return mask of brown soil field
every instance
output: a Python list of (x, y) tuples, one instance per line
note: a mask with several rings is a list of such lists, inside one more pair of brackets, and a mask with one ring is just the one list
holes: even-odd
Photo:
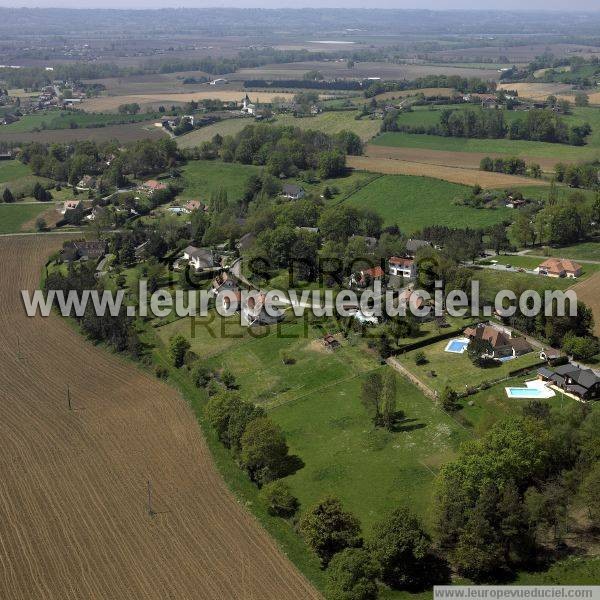
[(355, 169), (386, 174), (400, 174), (431, 177), (469, 186), (478, 184), (485, 188), (497, 188), (517, 186), (548, 185), (547, 181), (537, 179), (481, 171), (474, 169), (444, 166), (412, 161), (384, 158), (376, 158), (368, 156), (347, 156), (347, 165)]
[[(273, 541), (229, 491), (215, 467), (191, 408), (172, 388), (111, 353), (90, 344), (58, 316), (26, 318), (18, 290), (36, 288), (45, 257), (61, 245), (62, 235), (31, 236), (0, 238), (0, 255), (4, 269), (0, 297), (0, 357), (2, 384), (0, 388), (0, 434), (2, 441), (0, 489), (0, 537), (1, 543), (0, 598), (13, 600), (152, 599), (316, 599), (320, 596), (280, 552)], [(146, 509), (146, 480), (152, 480), (154, 517)], [(74, 410), (67, 409), (66, 392), (68, 384)]]
[(379, 62), (359, 62), (353, 68), (349, 69), (346, 61), (339, 61), (320, 62), (309, 61), (296, 63), (273, 64), (255, 68), (241, 69), (235, 73), (224, 75), (227, 79), (236, 81), (251, 79), (276, 79), (299, 78), (304, 73), (311, 70), (318, 70), (326, 77), (348, 77), (352, 78), (373, 77), (380, 77), (384, 79), (413, 79), (429, 75), (456, 75), (466, 77), (478, 77), (484, 79), (497, 79), (499, 75), (498, 70), (492, 66), (488, 69), (468, 68), (459, 66), (411, 64), (398, 64)]
[(0, 132), (0, 141), (21, 142), (38, 142), (42, 143), (63, 142), (70, 142), (80, 140), (92, 140), (98, 142), (110, 141), (116, 139), (122, 142), (130, 142), (148, 138), (159, 139), (165, 135), (164, 130), (155, 126), (153, 120), (143, 122), (109, 126), (98, 128), (86, 128), (51, 130), (44, 130), (36, 132)]
[[(387, 158), (454, 167), (473, 169), (479, 169), (479, 165), (482, 158), (489, 156), (493, 158), (501, 158), (507, 155), (499, 153), (455, 152), (415, 148), (390, 147), (373, 145), (368, 145), (365, 150), (366, 155), (373, 158)], [(528, 157), (524, 156), (522, 158), (527, 162), (535, 162), (539, 164), (545, 172), (553, 172), (557, 159), (549, 158)]]
[[(237, 91), (218, 86), (205, 86), (205, 90), (196, 92), (174, 93), (169, 92), (149, 94), (137, 94), (106, 96), (101, 96), (89, 99), (81, 103), (81, 108), (88, 112), (115, 112), (121, 104), (138, 103), (141, 107), (156, 106), (162, 104), (185, 103), (194, 100), (198, 101), (206, 99), (219, 99), (225, 101), (236, 101), (240, 102), (245, 92)], [(292, 98), (293, 94), (266, 92), (250, 92), (251, 100), (259, 102), (269, 102), (275, 97), (287, 97)]]
[(498, 89), (515, 90), (519, 93), (519, 97), (532, 99), (535, 100), (544, 100), (550, 95), (563, 95), (572, 90), (572, 86), (568, 84), (556, 83), (507, 83), (498, 85)]
[(594, 316), (594, 334), (598, 336), (600, 333), (600, 272), (597, 272), (590, 277), (579, 283), (575, 284), (572, 288), (576, 293), (578, 298), (591, 308)]

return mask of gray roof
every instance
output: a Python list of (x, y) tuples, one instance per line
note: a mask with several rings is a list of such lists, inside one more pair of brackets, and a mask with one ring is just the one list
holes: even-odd
[(569, 363), (555, 368), (553, 374), (556, 379), (562, 383), (567, 378), (571, 378), (577, 385), (586, 389), (586, 390), (594, 386), (595, 384), (600, 383), (600, 378), (590, 369), (582, 369)]
[(415, 239), (409, 238), (406, 243), (406, 247), (407, 251), (414, 253), (422, 247), (431, 246), (431, 242), (425, 240)]
[(303, 191), (301, 187), (297, 185), (293, 184), (284, 184), (283, 187), (283, 193), (286, 194), (292, 195), (296, 195), (302, 192)]

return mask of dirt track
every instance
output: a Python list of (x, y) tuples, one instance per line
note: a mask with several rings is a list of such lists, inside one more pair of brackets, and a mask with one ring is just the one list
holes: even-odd
[[(186, 403), (171, 388), (112, 355), (89, 344), (57, 316), (30, 319), (24, 316), (18, 289), (36, 287), (44, 257), (61, 245), (61, 236), (0, 238), (0, 255), (3, 267), (0, 294), (0, 440), (0, 598), (13, 600), (152, 599), (257, 599), (319, 598), (318, 594), (283, 556), (260, 526), (235, 500), (216, 471), (197, 424)], [(153, 480), (155, 517), (146, 513), (146, 479)], [(75, 410), (67, 411), (66, 385), (69, 384)]]

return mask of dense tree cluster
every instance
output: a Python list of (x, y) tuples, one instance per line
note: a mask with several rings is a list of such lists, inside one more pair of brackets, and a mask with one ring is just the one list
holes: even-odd
[[(118, 316), (110, 316), (108, 309), (103, 316), (97, 315), (93, 302), (88, 302), (83, 316), (76, 316), (74, 312), (71, 316), (77, 320), (85, 334), (95, 341), (106, 343), (118, 351), (126, 351), (138, 359), (141, 355), (142, 347), (136, 331), (134, 321), (132, 317), (127, 316), (125, 303), (122, 303)], [(65, 273), (57, 270), (49, 273), (45, 281), (45, 290), (60, 290), (66, 294), (70, 291), (76, 292), (81, 299), (84, 290), (95, 290), (101, 294), (105, 291), (95, 278), (95, 265), (92, 260), (81, 264), (70, 263)], [(57, 298), (54, 306), (59, 307)]]
[(97, 143), (89, 141), (80, 141), (69, 144), (50, 144), (30, 143), (23, 145), (18, 159), (29, 165), (35, 175), (41, 176), (76, 185), (84, 175), (94, 175), (100, 177), (99, 188), (104, 190), (124, 185), (127, 173), (137, 177), (161, 172), (176, 164), (178, 153), (176, 143), (170, 139), (163, 138), (157, 141), (141, 140), (122, 148), (115, 142)]
[[(557, 543), (569, 528), (569, 512), (577, 497), (597, 475), (597, 452), (590, 449), (598, 446), (598, 414), (585, 406), (569, 406), (569, 413), (531, 410), (528, 416), (500, 421), (482, 438), (468, 443), (462, 448), (459, 458), (443, 467), (438, 478), (437, 505), (437, 538), (441, 547), (450, 557), (452, 565), (461, 574), (477, 582), (488, 582), (501, 579), (514, 570), (537, 559), (541, 555), (541, 544)], [(590, 514), (597, 510), (598, 498), (589, 499)]]
[(579, 146), (584, 145), (586, 137), (591, 133), (591, 127), (587, 124), (569, 126), (556, 112), (546, 109), (534, 109), (527, 112), (525, 117), (511, 120), (509, 124), (505, 121), (504, 110), (490, 109), (468, 109), (454, 110), (448, 109), (441, 112), (439, 124), (425, 133), (434, 133), (445, 136), (455, 137), (500, 139), (506, 137), (517, 140), (525, 140), (567, 144)]
[(223, 139), (219, 151), (223, 160), (227, 162), (233, 161), (248, 164), (263, 165), (268, 173), (275, 176), (295, 176), (300, 171), (310, 169), (318, 170), (320, 175), (325, 178), (338, 176), (345, 171), (345, 157), (347, 153), (358, 154), (362, 153), (362, 145), (359, 138), (354, 133), (347, 131), (331, 136), (318, 131), (303, 130), (289, 126), (276, 127), (258, 124), (246, 127), (235, 136), (228, 136)]

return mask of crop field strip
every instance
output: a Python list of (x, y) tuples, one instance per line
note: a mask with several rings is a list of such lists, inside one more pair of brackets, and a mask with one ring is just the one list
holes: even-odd
[[(25, 317), (18, 290), (36, 288), (45, 257), (61, 245), (62, 236), (31, 236), (0, 239), (5, 275), (0, 294), (2, 384), (0, 392), (0, 434), (4, 440), (0, 484), (0, 534), (3, 566), (0, 578), (0, 597), (13, 600), (103, 598), (197, 598), (200, 592), (203, 598), (319, 598), (313, 588), (279, 552), (274, 543), (230, 493), (216, 470), (191, 410), (173, 389), (102, 349), (95, 348), (56, 315), (46, 319)], [(147, 515), (145, 482), (152, 480), (154, 517)], [(67, 408), (66, 387), (70, 388), (73, 410)]]
[(388, 158), (377, 158), (369, 156), (349, 156), (346, 163), (354, 169), (392, 175), (398, 174), (429, 177), (443, 180), (454, 183), (472, 186), (478, 184), (485, 188), (496, 188), (520, 186), (548, 186), (548, 181), (519, 176), (515, 176), (498, 173), (480, 171), (475, 169), (446, 166), (428, 163)]

